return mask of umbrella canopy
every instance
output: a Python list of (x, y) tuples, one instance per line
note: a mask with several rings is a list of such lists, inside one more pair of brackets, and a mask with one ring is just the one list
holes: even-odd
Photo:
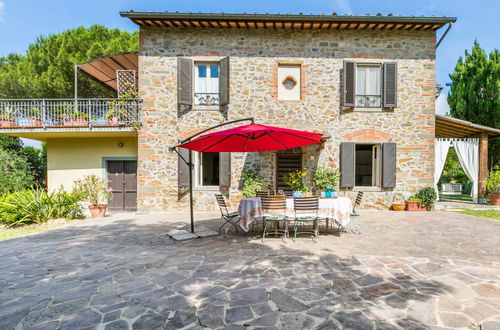
[(200, 152), (250, 152), (274, 150), (285, 150), (302, 146), (320, 143), (321, 133), (317, 133), (256, 124), (250, 124), (203, 135), (193, 140), (180, 145), (178, 147), (184, 148)]

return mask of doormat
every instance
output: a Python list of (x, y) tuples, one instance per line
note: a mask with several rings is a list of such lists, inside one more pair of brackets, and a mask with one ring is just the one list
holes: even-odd
[(170, 238), (176, 241), (182, 241), (197, 238), (202, 238), (206, 237), (217, 236), (218, 234), (217, 232), (209, 230), (202, 229), (202, 230), (197, 231), (196, 230), (194, 234), (187, 230), (175, 230), (168, 233), (167, 234)]

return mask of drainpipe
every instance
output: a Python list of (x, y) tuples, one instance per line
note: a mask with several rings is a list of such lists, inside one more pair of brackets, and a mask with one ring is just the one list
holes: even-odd
[(452, 27), (452, 23), (450, 23), (452, 22), (448, 23), (448, 27), (447, 28), (437, 43), (435, 47), (435, 49), (437, 49), (447, 34), (451, 28)]

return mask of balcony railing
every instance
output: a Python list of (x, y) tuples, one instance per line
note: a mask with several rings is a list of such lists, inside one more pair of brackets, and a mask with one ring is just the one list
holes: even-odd
[(195, 98), (195, 104), (198, 105), (219, 105), (219, 93), (196, 93), (194, 94)]
[(379, 108), (381, 105), (381, 95), (358, 95), (360, 94), (356, 95), (356, 106), (358, 107), (375, 108)]
[(139, 112), (142, 100), (138, 99), (0, 99), (0, 129), (5, 128), (38, 128), (71, 127), (110, 127), (129, 126), (134, 127), (139, 124)]

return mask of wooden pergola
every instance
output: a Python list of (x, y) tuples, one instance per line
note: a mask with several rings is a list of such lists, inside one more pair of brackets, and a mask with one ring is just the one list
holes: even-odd
[(500, 137), (500, 129), (490, 127), (476, 124), (467, 121), (435, 114), (435, 138), (448, 138), (452, 139), (463, 138), (479, 138), (479, 159), (478, 188), (479, 198), (485, 198), (484, 194), (485, 190), (485, 182), (488, 176), (488, 140)]

